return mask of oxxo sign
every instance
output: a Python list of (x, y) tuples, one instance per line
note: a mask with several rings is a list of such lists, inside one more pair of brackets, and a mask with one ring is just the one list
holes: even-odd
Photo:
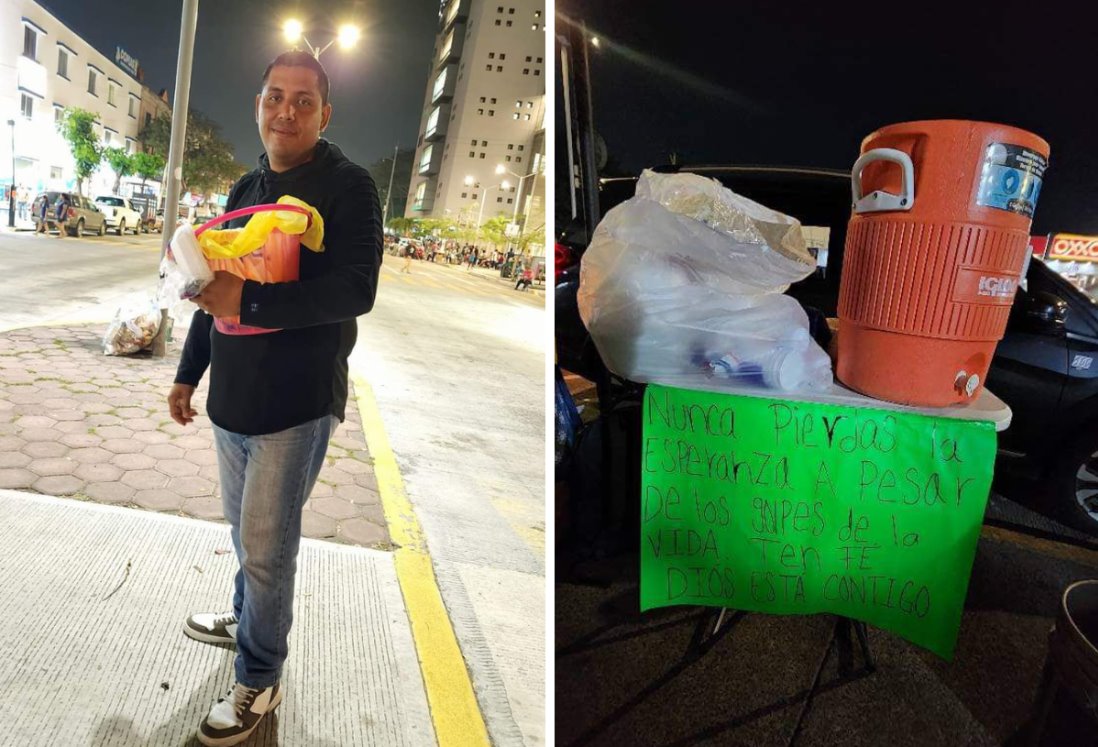
[(1098, 237), (1067, 234), (1055, 234), (1049, 244), (1047, 258), (1066, 261), (1098, 262)]

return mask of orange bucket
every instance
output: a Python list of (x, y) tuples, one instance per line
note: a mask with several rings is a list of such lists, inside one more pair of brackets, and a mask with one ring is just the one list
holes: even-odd
[[(286, 234), (276, 228), (271, 233), (262, 247), (241, 257), (229, 259), (206, 259), (212, 271), (225, 270), (243, 279), (263, 283), (295, 281), (299, 279), (300, 265), (300, 236)], [(263, 204), (228, 212), (200, 226), (195, 232), (196, 237), (214, 226), (231, 220), (260, 212), (294, 212), (311, 215), (308, 210), (294, 205), (278, 204)], [(240, 324), (239, 316), (215, 319), (215, 327), (224, 334), (235, 335), (252, 335), (280, 331), (276, 329), (263, 328)]]
[(852, 172), (853, 213), (849, 223), (840, 285), (837, 378), (846, 386), (872, 397), (911, 405), (942, 406), (973, 401), (981, 392), (996, 345), (1002, 337), (1027, 254), (1030, 225), (1049, 156), (1049, 145), (1040, 137), (1010, 126), (966, 121), (944, 120), (903, 123), (883, 128), (866, 137)]

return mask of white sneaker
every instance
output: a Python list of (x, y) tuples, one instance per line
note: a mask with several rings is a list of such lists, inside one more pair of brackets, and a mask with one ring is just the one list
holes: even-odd
[(197, 735), (199, 742), (207, 747), (228, 747), (246, 741), (265, 715), (275, 709), (283, 699), (279, 683), (264, 689), (249, 688), (239, 683), (235, 683), (225, 697), (220, 699), (212, 708), (209, 714), (201, 725)]
[(193, 615), (186, 620), (183, 630), (186, 635), (196, 640), (209, 643), (218, 643), (235, 644), (238, 621), (235, 615), (230, 612), (221, 614), (207, 613), (201, 613)]

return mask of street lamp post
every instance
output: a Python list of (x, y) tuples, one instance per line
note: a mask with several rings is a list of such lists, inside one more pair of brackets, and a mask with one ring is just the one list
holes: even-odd
[(518, 182), (511, 223), (517, 227), (517, 213), (519, 205), (523, 192), (523, 182), (525, 179), (535, 175), (536, 170), (522, 176), (508, 169), (501, 164), (498, 164), (495, 170), (496, 175), (509, 174), (517, 178)]
[(13, 229), (15, 225), (16, 175), (15, 138), (15, 120), (10, 118), (7, 123), (11, 131), (11, 154), (12, 176), (12, 182), (9, 194), (9, 227)]
[[(479, 244), (481, 236), (483, 213), (488, 191), (494, 189), (509, 189), (510, 185), (507, 181), (503, 181), (498, 185), (494, 185), (486, 188), (482, 191), (481, 202), (478, 214), (477, 225), (477, 243)], [(466, 177), (466, 184), (472, 184), (471, 177)]]
[(347, 50), (353, 47), (360, 40), (361, 33), (358, 27), (353, 24), (347, 23), (340, 26), (336, 37), (322, 47), (313, 46), (304, 35), (304, 26), (300, 21), (291, 18), (285, 21), (283, 28), (284, 37), (291, 43), (295, 43), (299, 40), (303, 41), (308, 50), (318, 60), (322, 54), (334, 44), (338, 42), (342, 49)]

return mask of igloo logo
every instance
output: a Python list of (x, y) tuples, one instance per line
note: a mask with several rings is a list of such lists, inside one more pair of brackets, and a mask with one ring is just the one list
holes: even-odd
[(1008, 277), (986, 276), (980, 276), (978, 283), (977, 295), (988, 297), (1003, 298), (1011, 298), (1017, 289), (1017, 281), (1013, 278)]

